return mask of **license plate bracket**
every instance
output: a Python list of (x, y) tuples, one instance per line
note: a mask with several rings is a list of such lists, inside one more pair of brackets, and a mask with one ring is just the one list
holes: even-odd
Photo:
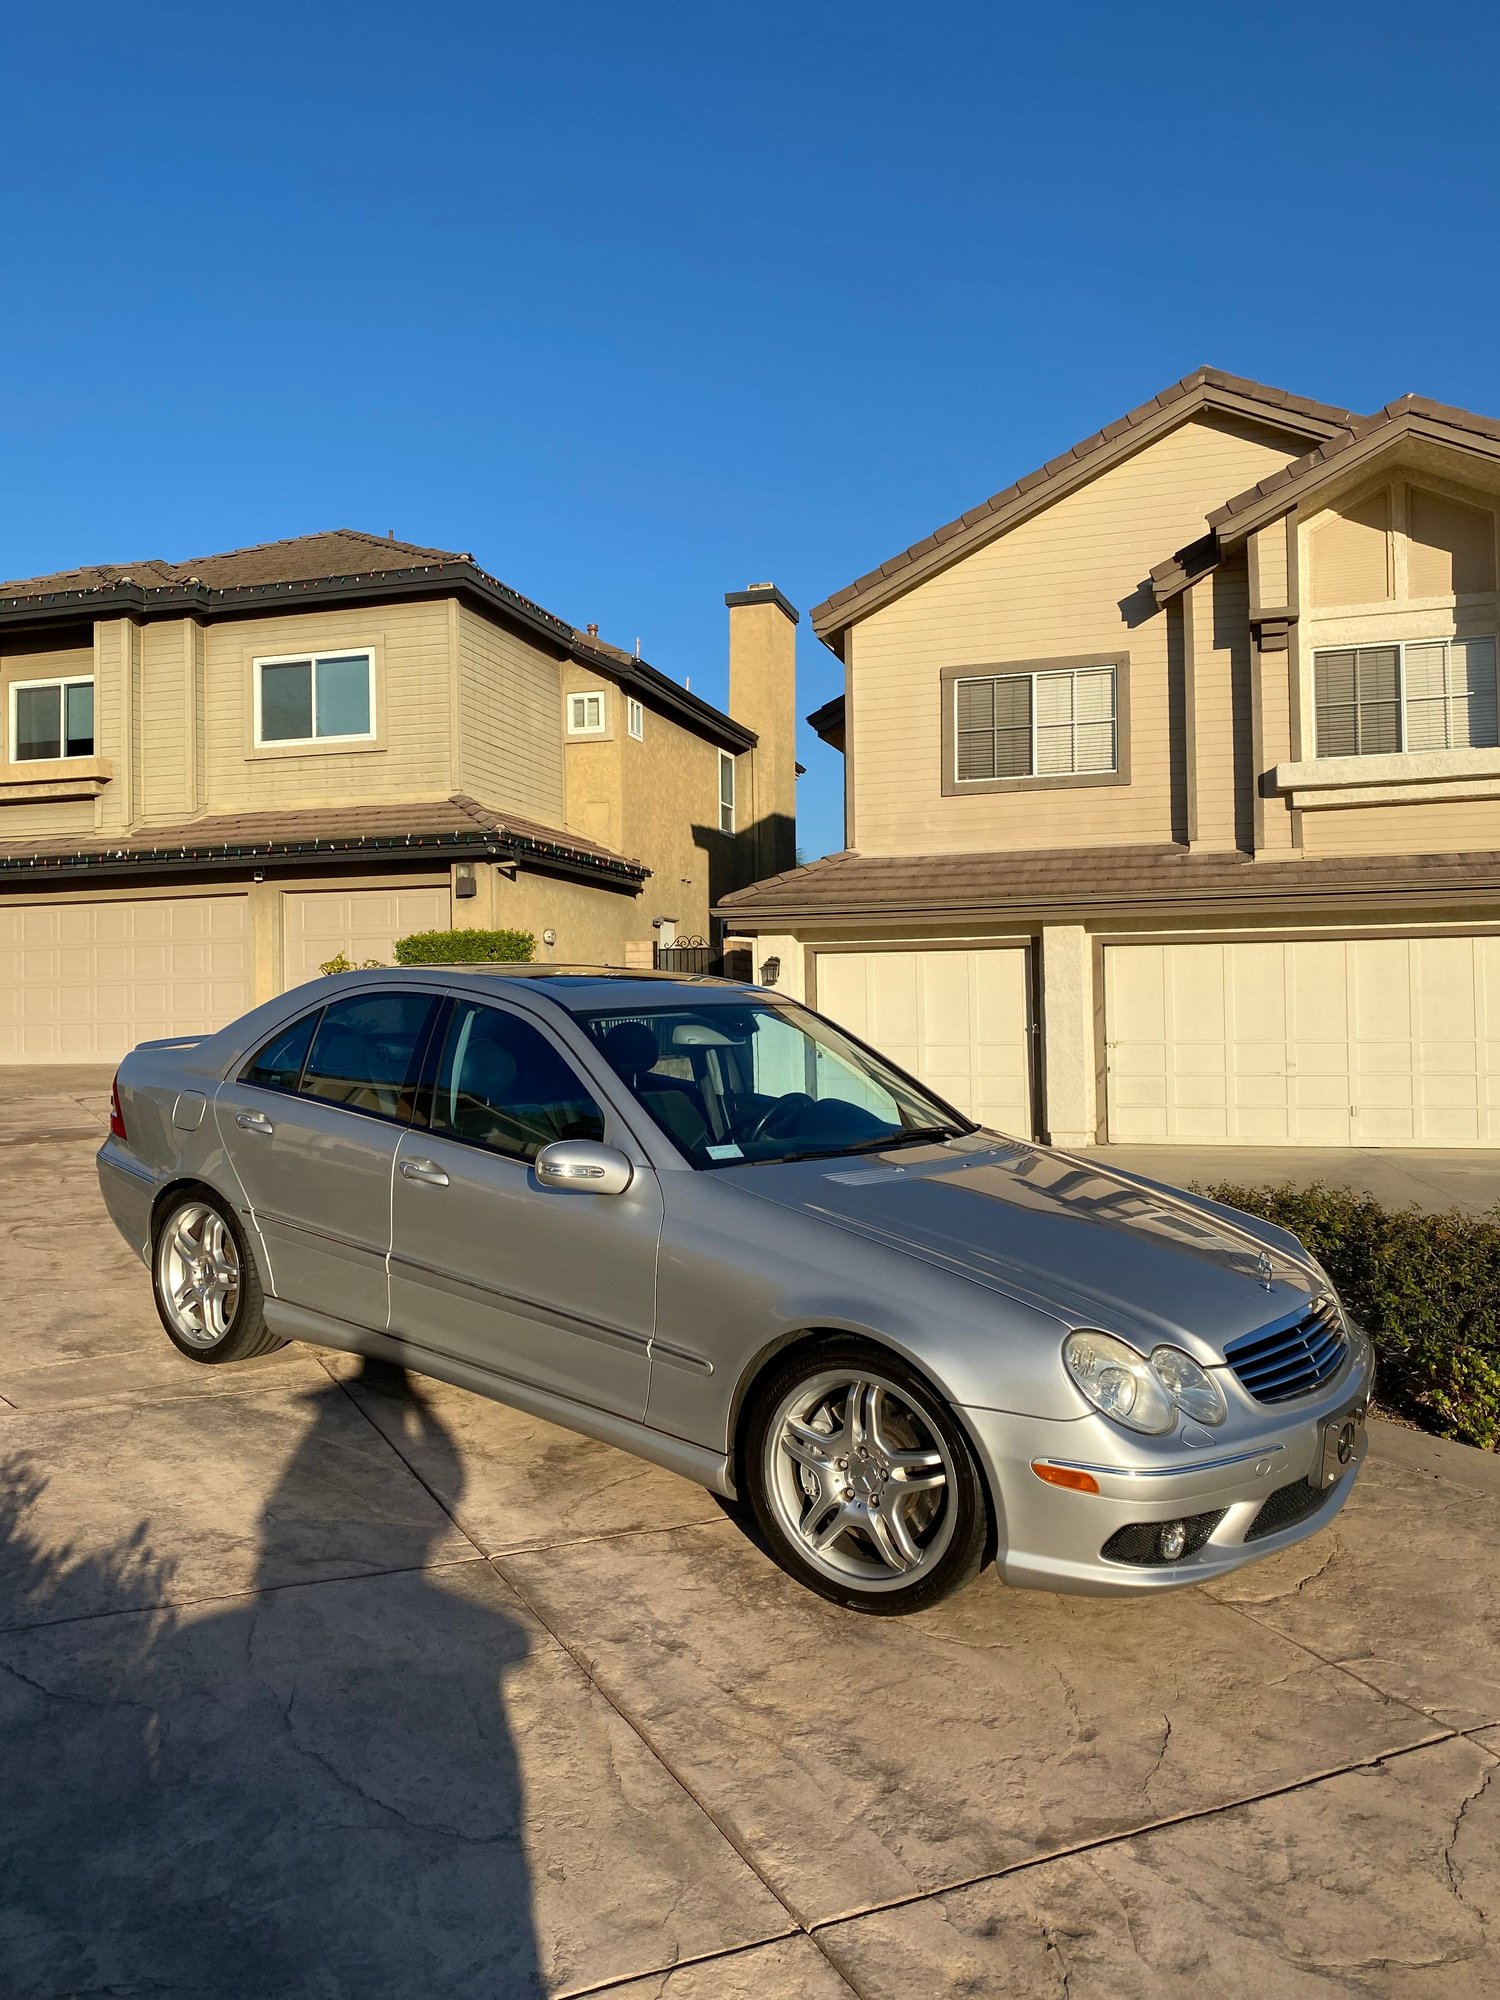
[(1320, 1449), (1308, 1481), (1316, 1490), (1326, 1491), (1350, 1472), (1357, 1461), (1359, 1445), (1365, 1428), (1366, 1404), (1360, 1403), (1320, 1425)]

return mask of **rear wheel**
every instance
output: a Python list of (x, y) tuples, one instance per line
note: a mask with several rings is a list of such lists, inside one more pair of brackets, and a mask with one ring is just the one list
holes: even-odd
[(984, 1492), (971, 1449), (952, 1411), (907, 1364), (864, 1343), (831, 1341), (803, 1350), (762, 1382), (749, 1413), (744, 1461), (748, 1498), (776, 1558), (792, 1576), (840, 1605), (877, 1615), (897, 1615), (923, 1609), (970, 1582), (983, 1565), (989, 1525)]
[(263, 1294), (255, 1264), (236, 1220), (226, 1203), (207, 1189), (186, 1190), (163, 1206), (153, 1241), (153, 1289), (159, 1317), (175, 1346), (191, 1360), (212, 1364), (238, 1361), (271, 1352), (286, 1344), (267, 1327), (263, 1313)]

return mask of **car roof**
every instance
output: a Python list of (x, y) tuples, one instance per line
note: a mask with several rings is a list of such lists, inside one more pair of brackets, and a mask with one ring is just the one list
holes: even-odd
[(464, 963), (447, 965), (398, 966), (332, 976), (327, 984), (342, 987), (378, 986), (393, 978), (451, 985), (456, 979), (481, 983), (520, 981), (572, 1013), (599, 1009), (624, 1012), (647, 1005), (651, 1008), (741, 1002), (751, 995), (761, 996), (761, 990), (741, 982), (708, 975), (621, 969), (604, 966), (519, 963)]

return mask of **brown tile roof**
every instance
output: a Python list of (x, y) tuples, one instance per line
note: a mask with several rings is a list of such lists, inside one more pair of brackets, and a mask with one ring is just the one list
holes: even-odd
[(1209, 367), (1201, 367), (1125, 415), (1023, 477), (834, 594), (810, 612), (814, 629), (824, 638), (844, 629), (855, 604), (909, 569), (925, 574), (929, 563), (950, 541), (962, 540), (967, 548), (987, 526), (998, 532), (1012, 514), (1050, 500), (1093, 471), (1094, 462), (1132, 432), (1153, 428), (1184, 400), (1190, 408), (1233, 402), (1258, 406), (1268, 422), (1315, 436), (1359, 421), (1353, 413)]
[(1303, 483), (1355, 446), (1380, 431), (1392, 430), (1411, 418), (1425, 419), (1450, 430), (1482, 438), (1488, 444), (1500, 443), (1500, 421), (1408, 393), (1367, 417), (1353, 418), (1318, 446), (1227, 501), (1206, 516), (1211, 529), (1220, 530), (1232, 526), (1237, 517), (1291, 485)]
[(315, 581), (337, 576), (367, 575), (408, 570), (416, 565), (472, 561), (468, 554), (424, 547), (351, 529), (337, 529), (172, 563), (155, 559), (115, 565), (96, 565), (50, 575), (0, 583), (0, 599), (109, 589), (131, 581), (149, 588), (196, 582), (215, 589)]
[(443, 800), (215, 815), (171, 826), (147, 827), (124, 834), (22, 839), (0, 842), (0, 877), (47, 877), (153, 863), (168, 871), (174, 860), (246, 862), (263, 855), (315, 854), (324, 859), (335, 853), (362, 851), (401, 852), (423, 848), (500, 847), (514, 850), (519, 857), (581, 868), (594, 875), (638, 882), (651, 873), (646, 867), (581, 836), (548, 827), (460, 794)]
[(329, 603), (451, 591), (518, 622), (547, 644), (603, 670), (679, 722), (736, 753), (755, 746), (756, 734), (647, 662), (573, 626), (478, 567), (470, 553), (416, 545), (352, 529), (338, 529), (170, 564), (156, 559), (131, 564), (94, 566), (0, 584), (0, 621), (25, 625), (90, 618), (111, 607), (139, 616), (230, 616), (264, 604), (274, 609), (292, 600)]
[(847, 850), (732, 893), (717, 906), (729, 922), (881, 916), (922, 917), (958, 912), (1008, 916), (1031, 910), (1068, 908), (1086, 913), (1111, 908), (1221, 902), (1283, 904), (1308, 897), (1399, 896), (1404, 900), (1431, 892), (1500, 892), (1500, 851), (1429, 855), (1364, 856), (1276, 861), (1171, 846), (1058, 849), (1013, 853), (995, 851), (919, 856), (868, 856)]

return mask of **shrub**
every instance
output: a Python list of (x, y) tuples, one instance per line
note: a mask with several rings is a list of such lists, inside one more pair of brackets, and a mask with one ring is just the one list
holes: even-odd
[(401, 965), (482, 963), (504, 961), (530, 961), (536, 940), (531, 933), (515, 930), (473, 930), (451, 929), (414, 933), (395, 942), (396, 962)]
[(1410, 1208), (1387, 1210), (1371, 1197), (1316, 1185), (1253, 1188), (1223, 1184), (1200, 1190), (1213, 1198), (1291, 1230), (1324, 1265), (1351, 1315), (1368, 1331), (1377, 1350), (1377, 1398), (1388, 1410), (1440, 1435), (1489, 1450), (1500, 1450), (1500, 1205), (1483, 1218), (1456, 1211), (1434, 1215)]
[(368, 959), (355, 963), (342, 950), (329, 960), (320, 964), (319, 969), (322, 974), (330, 976), (358, 969), (378, 969), (384, 962), (377, 959)]

